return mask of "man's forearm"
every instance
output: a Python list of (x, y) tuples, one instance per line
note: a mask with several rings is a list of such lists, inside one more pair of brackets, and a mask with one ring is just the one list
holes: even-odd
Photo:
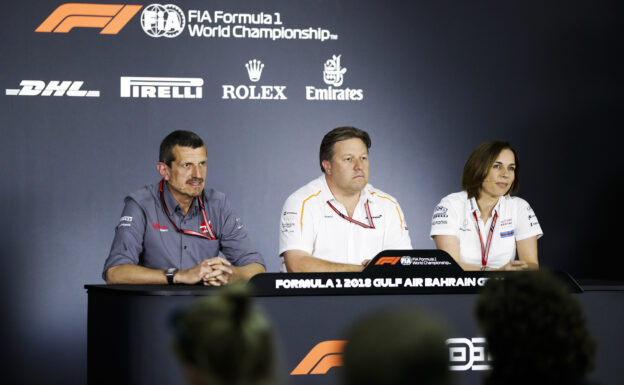
[(242, 281), (246, 282), (253, 276), (257, 274), (267, 272), (264, 266), (258, 263), (251, 263), (246, 265), (236, 267), (234, 266), (231, 267), (232, 271), (232, 275), (230, 278), (229, 283), (238, 281)]
[(359, 265), (337, 263), (324, 260), (311, 256), (298, 256), (295, 258), (289, 258), (286, 263), (288, 272), (361, 272), (365, 266)]
[(107, 284), (167, 284), (167, 279), (163, 270), (152, 269), (142, 266), (130, 264), (116, 265), (108, 269), (106, 273), (106, 280)]

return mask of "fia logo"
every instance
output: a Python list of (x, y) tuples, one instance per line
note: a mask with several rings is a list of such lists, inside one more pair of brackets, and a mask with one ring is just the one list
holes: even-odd
[(157, 38), (164, 36), (168, 38), (178, 37), (184, 29), (186, 23), (184, 13), (180, 8), (172, 4), (160, 5), (162, 4), (151, 4), (144, 9), (141, 15), (141, 25), (143, 29), (149, 36)]
[(323, 75), (323, 79), (325, 83), (332, 86), (339, 87), (343, 84), (344, 79), (344, 75), (348, 69), (341, 67), (340, 62), (341, 55), (333, 55), (332, 58), (327, 60), (324, 65)]

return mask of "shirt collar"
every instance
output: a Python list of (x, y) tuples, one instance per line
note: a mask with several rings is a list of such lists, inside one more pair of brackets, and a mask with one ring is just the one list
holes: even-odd
[[(477, 217), (481, 218), (481, 214), (475, 197), (469, 198), (470, 210), (471, 213), (475, 211), (477, 212)], [(506, 199), (510, 195), (506, 195), (499, 198), (497, 203), (494, 207), (492, 211), (493, 212), (497, 212), (500, 216), (501, 209), (501, 205), (504, 199)]]
[[(168, 184), (165, 180), (163, 188), (165, 204), (166, 204), (170, 215), (175, 214), (182, 215), (181, 209), (177, 201), (173, 196), (168, 187)], [(198, 200), (194, 198), (186, 215), (190, 214), (194, 215), (199, 209)], [(203, 197), (203, 191), (202, 193), (202, 199)]]
[[(324, 202), (328, 201), (333, 202), (337, 202), (330, 189), (327, 183), (325, 174), (322, 174), (320, 178), (322, 186), (321, 187), (321, 196)], [(358, 205), (362, 204), (368, 200), (372, 202), (373, 195), (369, 191), (371, 188), (370, 184), (367, 184), (360, 193), (360, 197), (358, 203)]]

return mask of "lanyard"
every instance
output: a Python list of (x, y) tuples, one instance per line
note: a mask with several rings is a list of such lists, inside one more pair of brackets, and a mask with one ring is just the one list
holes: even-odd
[[(162, 179), (159, 184), (160, 200), (163, 210), (173, 228), (178, 232), (183, 234), (195, 236), (203, 238), (210, 240), (217, 240), (210, 222), (207, 218), (203, 201), (203, 190), (199, 197), (197, 197), (202, 213), (204, 220), (205, 226), (200, 226), (202, 233), (196, 232), (191, 230), (181, 229), (178, 228), (169, 216), (164, 197), (163, 187), (164, 179)], [(209, 235), (202, 234), (207, 232)]]
[(486, 268), (488, 260), (488, 256), (492, 238), (497, 220), (497, 213), (495, 210), (488, 236), (486, 245), (484, 247), (483, 238), (480, 231), (478, 221), (477, 212), (473, 210), (473, 216), (475, 220), (478, 234), (480, 239), (482, 258), (482, 269)]
[(368, 225), (345, 215), (335, 208), (330, 202), (331, 201), (327, 201), (327, 203), (339, 216), (348, 221), (364, 228), (371, 229), (375, 229), (375, 228), (372, 217), (369, 207), (368, 200), (367, 200), (365, 204), (365, 208), (369, 223)]

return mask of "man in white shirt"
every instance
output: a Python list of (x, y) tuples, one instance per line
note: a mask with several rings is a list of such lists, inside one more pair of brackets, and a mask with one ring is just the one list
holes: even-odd
[(382, 250), (393, 249), (412, 249), (405, 218), (396, 199), (368, 184), (369, 170), (368, 150), (371, 145), (370, 137), (365, 131), (352, 127), (339, 127), (326, 134), (321, 143), (319, 158), (323, 175), (291, 194), (284, 204), (280, 222), (280, 239), (279, 252), (283, 260), (282, 271), (301, 272), (361, 271), (371, 259)]

